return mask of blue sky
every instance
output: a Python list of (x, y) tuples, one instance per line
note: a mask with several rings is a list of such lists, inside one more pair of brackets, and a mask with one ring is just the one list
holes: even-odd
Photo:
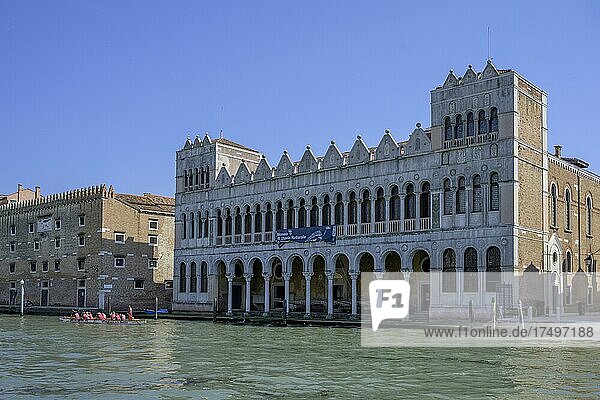
[(405, 139), (418, 121), (429, 127), (429, 90), (442, 83), (451, 68), (461, 75), (470, 63), (481, 71), (487, 56), (487, 26), (491, 28), (491, 52), (497, 68), (515, 69), (549, 94), (549, 144), (563, 143), (563, 153), (589, 160), (593, 171), (600, 171), (597, 133), (600, 52), (600, 2), (503, 1), (499, 2), (302, 1), (172, 1), (0, 1), (0, 130), (2, 149), (0, 160), (0, 192), (13, 192), (19, 182), (32, 187), (39, 184), (45, 194), (102, 183), (113, 184), (118, 192), (174, 194), (174, 152), (183, 146), (186, 136), (211, 132), (214, 138), (222, 128), (226, 137), (264, 152), (274, 165), (285, 148), (297, 160), (308, 143), (321, 155), (333, 138), (346, 151), (359, 133), (371, 147), (377, 144), (384, 130), (389, 127), (397, 140)]

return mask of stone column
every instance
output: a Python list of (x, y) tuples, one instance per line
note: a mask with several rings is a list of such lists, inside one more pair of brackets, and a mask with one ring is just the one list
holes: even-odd
[(270, 284), (271, 274), (269, 273), (263, 273), (264, 285), (264, 310), (263, 315), (266, 316), (269, 314), (270, 310)]
[(375, 233), (375, 200), (376, 198), (374, 193), (373, 192), (371, 197), (370, 204), (370, 220), (371, 230), (371, 234)]
[(384, 196), (384, 202), (385, 202), (384, 206), (384, 210), (385, 216), (384, 214), (385, 227), (385, 231), (388, 232), (390, 231), (389, 225), (390, 221), (391, 208), (390, 207), (390, 200), (391, 200), (390, 196)]
[(310, 317), (311, 311), (311, 279), (313, 275), (313, 273), (309, 271), (304, 271), (303, 274), (305, 278), (306, 284), (306, 308), (305, 315), (306, 317)]
[(228, 282), (228, 296), (227, 311), (227, 315), (230, 316), (232, 315), (232, 293), (233, 281), (234, 275), (231, 273), (227, 273), (226, 275)]
[(333, 318), (334, 309), (333, 292), (333, 286), (334, 272), (332, 271), (326, 271), (326, 275), (328, 282), (328, 297), (327, 318), (329, 319)]
[(252, 211), (251, 212), (251, 238), (250, 242), (254, 242), (255, 240), (256, 226), (255, 225), (256, 212)]
[(261, 211), (261, 238), (263, 242), (266, 231), (266, 211)]
[(245, 311), (247, 314), (250, 313), (251, 309), (251, 286), (250, 288), (251, 281), (253, 274), (247, 273), (243, 275), (245, 279)]
[(356, 203), (357, 205), (356, 215), (357, 229), (357, 233), (359, 234), (361, 233), (360, 228), (361, 223), (362, 225), (362, 199), (357, 199)]
[(345, 201), (343, 201), (343, 224), (341, 224), (345, 227), (344, 230), (344, 234), (347, 234), (347, 225), (349, 224), (348, 219), (348, 208), (349, 202)]
[(241, 216), (241, 230), (240, 234), (241, 238), (240, 239), (241, 243), (244, 243), (245, 241), (245, 226), (246, 218), (246, 214), (245, 212), (240, 214)]
[(351, 281), (351, 291), (352, 295), (351, 300), (351, 317), (356, 317), (357, 315), (357, 279), (359, 275), (359, 272), (352, 272), (348, 275), (350, 275)]
[(287, 315), (289, 312), (289, 297), (290, 299), (289, 292), (289, 285), (291, 276), (291, 272), (286, 272), (283, 274), (284, 282), (284, 303), (285, 301), (284, 310)]

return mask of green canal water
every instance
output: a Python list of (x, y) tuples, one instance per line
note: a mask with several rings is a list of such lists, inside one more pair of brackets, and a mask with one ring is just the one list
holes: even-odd
[(360, 347), (359, 329), (237, 326), (199, 322), (169, 321), (150, 321), (144, 326), (82, 326), (60, 322), (54, 317), (28, 316), (24, 317), (0, 315), (0, 397), (14, 399), (59, 398), (117, 398), (298, 399), (390, 399), (413, 398), (449, 399), (513, 398), (526, 399), (571, 398), (600, 398), (600, 349), (369, 349)]

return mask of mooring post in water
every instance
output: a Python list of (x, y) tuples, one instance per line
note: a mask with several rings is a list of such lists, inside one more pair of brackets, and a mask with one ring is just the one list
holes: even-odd
[(21, 290), (21, 296), (20, 311), (20, 315), (23, 316), (24, 314), (24, 280), (22, 279), (20, 280)]
[(491, 305), (492, 307), (492, 325), (494, 326), (491, 328), (495, 330), (496, 326), (496, 300), (494, 296), (492, 299)]
[(155, 297), (155, 318), (153, 319), (157, 320), (158, 318), (158, 297)]
[(213, 323), (216, 323), (217, 319), (217, 300), (216, 296), (213, 300)]
[(474, 319), (473, 301), (472, 299), (469, 299), (469, 319), (470, 327), (473, 327)]
[(284, 299), (283, 304), (283, 325), (286, 326), (287, 326), (287, 299)]

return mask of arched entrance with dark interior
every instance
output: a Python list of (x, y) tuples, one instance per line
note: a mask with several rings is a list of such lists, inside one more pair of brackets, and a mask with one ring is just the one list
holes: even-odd
[(322, 315), (327, 313), (327, 294), (328, 284), (325, 272), (326, 263), (323, 257), (319, 254), (312, 258), (312, 270), (313, 274), (311, 280), (310, 292), (311, 304), (311, 314), (320, 314)]
[(252, 261), (251, 266), (252, 276), (250, 286), (250, 312), (265, 312), (264, 305), (264, 292), (265, 288), (264, 284), (263, 271), (263, 265), (261, 259), (256, 259)]
[(351, 306), (352, 286), (349, 271), (350, 263), (348, 257), (344, 254), (339, 254), (333, 258), (335, 268), (334, 275), (333, 291), (334, 309), (334, 313), (345, 314), (351, 314)]
[(289, 260), (289, 267), (291, 272), (289, 294), (289, 311), (295, 313), (305, 313), (305, 280), (303, 275), (304, 267), (304, 261), (300, 256), (296, 255)]
[(270, 282), (270, 310), (281, 311), (283, 310), (283, 304), (285, 296), (285, 289), (283, 277), (283, 265), (282, 261), (279, 257), (275, 257), (271, 259), (270, 264), (272, 276)]
[[(374, 279), (373, 272), (374, 272), (375, 262), (373, 257), (370, 253), (366, 252), (360, 255), (358, 259), (358, 264), (360, 275), (357, 284), (357, 303), (359, 305), (357, 308), (357, 312), (360, 313), (363, 311), (363, 307), (369, 307), (368, 300), (368, 286), (363, 288), (362, 283), (363, 277), (367, 279)], [(365, 300), (363, 303), (363, 298)]]
[(216, 269), (218, 278), (217, 287), (217, 306), (219, 312), (227, 312), (228, 292), (228, 283), (226, 275), (227, 272), (226, 265), (223, 261), (218, 261), (216, 265)]
[(413, 254), (412, 265), (413, 274), (411, 274), (410, 283), (411, 287), (410, 312), (411, 314), (418, 313), (428, 313), (430, 305), (430, 255), (424, 250), (418, 250)]
[(245, 298), (244, 294), (245, 288), (245, 280), (243, 276), (244, 272), (243, 264), (241, 260), (236, 260), (233, 265), (233, 273), (232, 296), (232, 310), (236, 311), (243, 310), (245, 305), (244, 302)]
[[(404, 275), (402, 273), (402, 264), (400, 255), (395, 251), (392, 250), (387, 253), (384, 258), (384, 266), (385, 270), (384, 279), (399, 279), (399, 273), (400, 275), (400, 279), (404, 279)], [(394, 273), (391, 275), (387, 273)]]

